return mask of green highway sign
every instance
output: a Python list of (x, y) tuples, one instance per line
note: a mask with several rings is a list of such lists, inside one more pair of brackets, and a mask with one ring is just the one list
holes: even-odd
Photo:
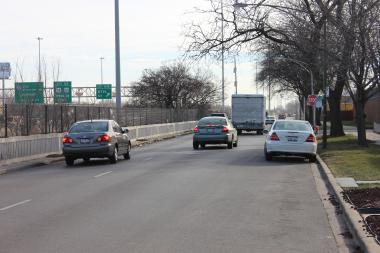
[(18, 103), (44, 103), (44, 91), (43, 82), (21, 82), (19, 83), (15, 83), (15, 102)]
[(72, 103), (72, 85), (70, 81), (56, 81), (58, 82), (54, 82), (54, 103)]
[(110, 84), (97, 84), (96, 87), (96, 99), (112, 99), (112, 85)]

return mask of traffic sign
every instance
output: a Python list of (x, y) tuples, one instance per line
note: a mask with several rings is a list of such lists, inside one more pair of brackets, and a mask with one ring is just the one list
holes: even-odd
[(308, 95), (307, 101), (307, 105), (310, 106), (314, 106), (316, 101), (317, 97), (316, 95)]
[(6, 62), (2, 62), (1, 64), (0, 62), (0, 79), (9, 79), (11, 74), (11, 68), (10, 63)]
[(44, 96), (43, 92), (44, 90), (43, 86), (43, 82), (22, 82), (18, 83), (15, 83), (15, 102), (18, 103), (44, 103)]
[(54, 103), (72, 103), (72, 86), (71, 81), (56, 81), (58, 82), (54, 82)]
[(112, 85), (110, 84), (97, 84), (96, 87), (96, 99), (112, 99)]

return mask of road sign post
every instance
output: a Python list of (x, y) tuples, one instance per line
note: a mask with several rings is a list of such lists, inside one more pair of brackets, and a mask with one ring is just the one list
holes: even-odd
[(6, 62), (4, 63), (0, 63), (0, 78), (2, 81), (2, 102), (4, 108), (5, 102), (5, 79), (9, 79), (11, 74), (11, 68), (10, 63)]
[(112, 99), (112, 85), (110, 84), (97, 84), (96, 87), (96, 99)]
[(54, 103), (72, 103), (72, 85), (70, 81), (56, 81), (58, 82), (54, 82)]
[(15, 83), (15, 102), (18, 103), (44, 103), (44, 96), (43, 92), (44, 90), (43, 86), (43, 82), (22, 82), (18, 83)]

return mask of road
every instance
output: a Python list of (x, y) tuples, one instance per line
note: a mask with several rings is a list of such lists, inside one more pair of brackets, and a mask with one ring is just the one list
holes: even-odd
[(264, 136), (245, 135), (240, 137), (239, 146), (231, 150), (221, 147), (212, 147), (193, 151), (190, 136), (184, 136), (133, 149), (131, 161), (123, 160), (113, 166), (107, 161), (91, 161), (88, 165), (80, 162), (70, 169), (61, 163), (21, 170), (0, 177), (0, 253), (40, 253), (119, 252), (170, 253), (187, 252), (191, 253), (290, 252), (325, 253), (338, 251), (312, 176), (310, 164), (299, 159), (280, 159), (266, 163), (263, 154)]

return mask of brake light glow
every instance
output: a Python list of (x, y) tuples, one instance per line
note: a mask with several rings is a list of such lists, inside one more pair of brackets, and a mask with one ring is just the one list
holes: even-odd
[(226, 127), (223, 127), (222, 133), (223, 132), (224, 133), (228, 133), (229, 131), (230, 130)]
[(65, 137), (67, 136), (63, 137), (63, 143), (73, 143), (73, 139), (69, 137)]
[(276, 133), (275, 132), (271, 134), (273, 135), (270, 136), (270, 140), (273, 141), (280, 141), (280, 140)]
[(194, 133), (199, 133), (199, 128), (197, 127), (196, 126), (193, 130)]
[(105, 135), (100, 136), (97, 138), (97, 142), (109, 142), (110, 140), (110, 136), (107, 134), (103, 134)]
[(307, 137), (306, 142), (316, 142), (316, 139), (314, 135), (312, 134), (310, 134), (308, 138)]

